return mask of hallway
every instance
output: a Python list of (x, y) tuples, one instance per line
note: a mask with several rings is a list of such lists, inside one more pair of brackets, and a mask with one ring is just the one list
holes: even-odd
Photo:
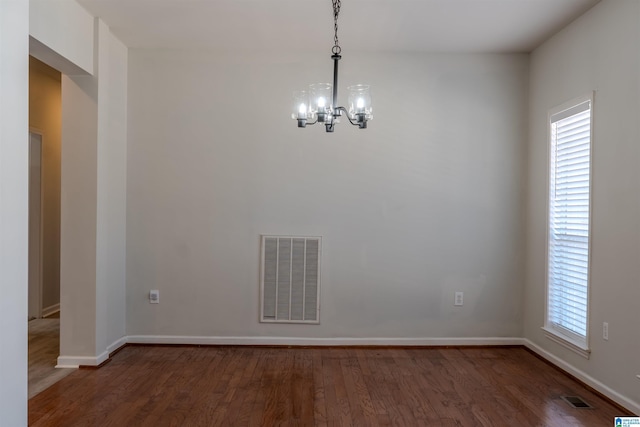
[(75, 369), (65, 368), (56, 369), (57, 358), (59, 354), (59, 341), (60, 321), (59, 314), (57, 318), (51, 317), (31, 320), (28, 324), (29, 331), (28, 346), (28, 398), (31, 398), (66, 376), (75, 371)]

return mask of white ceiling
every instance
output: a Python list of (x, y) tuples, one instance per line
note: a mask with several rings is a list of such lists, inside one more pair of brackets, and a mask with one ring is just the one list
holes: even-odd
[[(600, 0), (342, 0), (338, 33), (343, 51), (417, 51), (440, 52), (529, 52), (564, 26), (596, 4)], [(248, 51), (330, 51), (333, 44), (333, 20), (331, 0), (78, 0), (92, 15), (102, 18), (112, 30), (127, 46), (137, 48), (176, 48)]]

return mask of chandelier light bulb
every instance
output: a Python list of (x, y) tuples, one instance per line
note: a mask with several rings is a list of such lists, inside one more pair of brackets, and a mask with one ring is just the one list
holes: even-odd
[[(297, 120), (298, 126), (304, 128), (307, 124), (324, 123), (327, 132), (333, 132), (335, 123), (339, 123), (339, 118), (344, 114), (352, 125), (356, 125), (361, 129), (366, 129), (368, 121), (372, 119), (371, 99), (368, 85), (357, 85), (348, 87), (349, 97), (348, 108), (337, 105), (338, 74), (338, 62), (341, 58), (341, 49), (338, 39), (338, 17), (341, 5), (341, 0), (332, 0), (334, 20), (334, 44), (331, 57), (334, 63), (333, 84), (325, 83), (313, 84), (309, 86), (309, 98), (304, 91), (294, 93), (295, 100), (305, 99), (304, 103), (296, 102), (292, 118)], [(301, 94), (306, 94), (303, 98)]]
[(308, 115), (308, 93), (305, 91), (299, 91), (294, 93), (292, 109), (292, 118), (298, 121), (298, 127), (305, 127), (307, 123)]
[(373, 118), (372, 114), (371, 99), (368, 85), (357, 84), (347, 88), (349, 93), (347, 110), (349, 119), (363, 129), (367, 127), (367, 122)]

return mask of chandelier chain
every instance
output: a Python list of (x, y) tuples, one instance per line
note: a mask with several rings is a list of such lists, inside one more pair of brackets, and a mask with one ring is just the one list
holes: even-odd
[(341, 4), (341, 0), (332, 0), (333, 5), (334, 19), (334, 45), (331, 52), (335, 55), (339, 55), (341, 52), (341, 48), (339, 44), (338, 35), (338, 17), (340, 10)]

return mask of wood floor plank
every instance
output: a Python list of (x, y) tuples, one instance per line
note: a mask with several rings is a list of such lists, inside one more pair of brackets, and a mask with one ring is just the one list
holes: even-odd
[(346, 350), (347, 357), (341, 361), (342, 369), (342, 375), (349, 402), (350, 413), (354, 423), (360, 425), (378, 426), (375, 416), (375, 410), (372, 405), (370, 395), (364, 383), (360, 367), (360, 363), (354, 350)]
[[(258, 352), (254, 358), (248, 353), (244, 353), (243, 356), (245, 358), (243, 374), (239, 386), (240, 393), (231, 406), (231, 411), (236, 413), (233, 421), (233, 425), (248, 425), (251, 417), (251, 412), (256, 402), (258, 394), (260, 390), (260, 377), (259, 372), (264, 369), (265, 358), (263, 356), (263, 352)], [(206, 418), (200, 421), (205, 422)]]
[(319, 425), (326, 425), (327, 421), (327, 406), (325, 396), (325, 389), (326, 385), (323, 376), (323, 363), (322, 352), (318, 351), (311, 352), (313, 372), (314, 402), (314, 420)]
[(351, 411), (348, 392), (345, 383), (344, 374), (342, 368), (343, 360), (346, 356), (346, 349), (336, 349), (334, 351), (337, 357), (331, 360), (331, 366), (334, 374), (333, 379), (333, 385), (336, 393), (339, 418), (335, 421), (339, 421), (343, 425), (354, 425), (354, 418), (359, 419), (362, 411), (357, 411), (355, 414)]
[[(29, 424), (33, 426), (207, 426), (350, 426), (398, 426), (415, 425), (440, 426), (562, 426), (566, 425), (585, 426), (609, 425), (614, 416), (628, 414), (592, 393), (582, 385), (521, 348), (496, 349), (307, 348), (214, 347), (128, 346), (114, 356), (112, 362), (97, 370), (76, 371), (29, 400)], [(561, 395), (579, 395), (595, 407), (588, 410), (572, 408), (561, 399)]]

